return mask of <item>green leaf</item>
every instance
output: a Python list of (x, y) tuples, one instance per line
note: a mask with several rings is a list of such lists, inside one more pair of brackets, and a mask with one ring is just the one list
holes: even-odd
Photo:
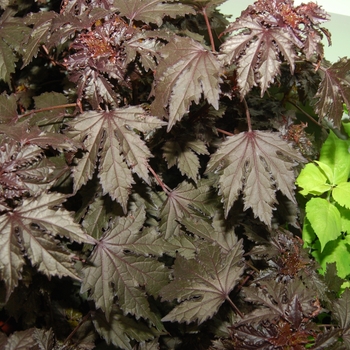
[(346, 208), (335, 203), (336, 206), (341, 216), (342, 228), (342, 232), (346, 232), (350, 234), (350, 210), (346, 209)]
[(333, 199), (339, 203), (342, 206), (348, 209), (350, 209), (350, 183), (348, 182), (343, 182), (338, 184), (334, 189), (333, 187), (332, 195)]
[(163, 300), (171, 301), (175, 299), (180, 303), (161, 320), (164, 322), (168, 321), (175, 322), (184, 322), (188, 323), (196, 321), (200, 324), (215, 314), (223, 303), (229, 299), (229, 294), (238, 283), (244, 269), (242, 262), (243, 253), (242, 246), (241, 240), (228, 252), (223, 252), (219, 246), (214, 246), (207, 243), (202, 246), (196, 258), (188, 260), (180, 256), (177, 256), (174, 267), (174, 280), (160, 291)]
[(320, 242), (322, 252), (327, 243), (334, 240), (338, 238), (341, 233), (341, 221), (340, 214), (337, 208), (331, 203), (325, 199), (321, 198), (311, 198), (306, 205), (306, 214), (309, 221), (312, 227)]
[(295, 161), (304, 162), (304, 160), (292, 147), (292, 146), (280, 138), (279, 135), (269, 132), (259, 131), (243, 132), (234, 136), (230, 136), (224, 141), (216, 152), (212, 155), (205, 173), (221, 171), (219, 183), (220, 187), (219, 193), (223, 196), (226, 218), (233, 204), (238, 198), (241, 192), (243, 193), (244, 209), (252, 208), (254, 214), (267, 225), (271, 225), (272, 212), (276, 203), (276, 191), (279, 190), (293, 202), (295, 202), (293, 190), (295, 182), (293, 168), (297, 163)]
[(302, 234), (302, 238), (304, 242), (304, 246), (307, 247), (313, 246), (312, 245), (316, 238), (316, 235), (307, 217), (304, 218)]
[(120, 12), (121, 16), (126, 16), (132, 21), (142, 21), (146, 23), (155, 23), (159, 26), (161, 26), (163, 22), (163, 17), (168, 16), (172, 18), (176, 18), (178, 16), (183, 16), (187, 14), (196, 14), (193, 8), (187, 5), (182, 4), (178, 1), (170, 0), (162, 1), (164, 0), (119, 0), (117, 3), (117, 7)]
[(331, 130), (327, 139), (323, 145), (321, 149), (320, 157), (319, 161), (328, 165), (333, 171), (333, 183), (338, 184), (342, 182), (346, 182), (348, 180), (350, 172), (350, 152), (349, 154), (350, 141), (341, 139), (336, 136)]
[[(82, 292), (90, 291), (90, 296), (95, 302), (97, 307), (102, 309), (108, 318), (112, 310), (115, 296), (125, 315), (130, 314), (148, 319), (158, 327), (162, 328), (158, 318), (151, 310), (147, 298), (147, 294), (155, 296), (168, 280), (168, 269), (161, 263), (151, 257), (139, 256), (135, 251), (141, 252), (141, 255), (152, 254), (161, 248), (152, 247), (152, 242), (145, 244), (139, 235), (145, 220), (145, 209), (141, 208), (136, 212), (131, 213), (126, 217), (117, 218), (111, 229), (106, 232), (98, 242), (89, 259), (89, 264), (83, 268), (83, 275)], [(147, 232), (156, 243), (158, 237), (151, 232)]]
[(327, 264), (335, 262), (337, 269), (337, 275), (343, 279), (347, 278), (350, 274), (350, 265), (349, 261), (350, 251), (350, 236), (348, 235), (344, 237), (341, 236), (334, 240), (328, 242), (322, 251), (318, 245), (321, 244), (317, 242), (314, 247), (316, 249), (311, 253), (320, 264), (322, 268), (322, 273), (326, 272)]
[(127, 212), (127, 204), (131, 187), (134, 182), (132, 175), (133, 171), (146, 182), (149, 183), (148, 167), (148, 160), (151, 156), (150, 151), (141, 137), (138, 133), (138, 131), (146, 133), (161, 127), (166, 124), (155, 117), (148, 116), (142, 108), (135, 106), (130, 107), (120, 108), (109, 112), (89, 111), (82, 114), (70, 123), (74, 137), (85, 144), (86, 152), (79, 161), (73, 172), (74, 182), (74, 191), (76, 191), (90, 179), (92, 178), (99, 155), (100, 157), (99, 177), (105, 194), (107, 193), (115, 200), (122, 205), (124, 212)]
[(299, 192), (305, 196), (309, 194), (316, 195), (320, 195), (325, 192), (330, 191), (332, 188), (331, 184), (328, 182), (330, 178), (327, 176), (331, 175), (333, 177), (332, 171), (328, 165), (324, 163), (320, 162), (316, 162), (314, 163), (308, 163), (302, 170), (296, 180), (296, 184), (303, 189)]
[[(220, 75), (222, 70), (219, 62), (214, 55), (200, 44), (192, 39), (175, 36), (161, 51), (162, 59), (158, 65), (155, 77), (155, 86), (153, 92), (155, 98), (151, 105), (151, 112), (160, 117), (166, 117), (169, 119), (168, 128), (168, 132), (176, 122), (181, 120), (188, 111), (192, 102), (199, 103), (202, 96), (217, 110), (219, 106), (218, 102), (219, 98), (221, 80)], [(169, 105), (169, 114), (165, 109)]]

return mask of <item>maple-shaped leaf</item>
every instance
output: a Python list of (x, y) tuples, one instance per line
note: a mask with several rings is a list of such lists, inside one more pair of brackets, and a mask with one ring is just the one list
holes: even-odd
[(22, 250), (25, 251), (26, 255), (34, 266), (38, 266), (38, 270), (49, 276), (69, 276), (75, 279), (79, 279), (72, 265), (72, 254), (55, 240), (52, 236), (57, 235), (79, 243), (85, 242), (92, 243), (92, 239), (83, 232), (79, 225), (74, 222), (69, 212), (62, 208), (54, 209), (60, 206), (65, 199), (65, 196), (57, 193), (46, 193), (36, 198), (24, 199), (22, 205), (11, 211), (5, 213), (0, 217), (1, 247), (0, 275), (1, 279), (5, 281), (7, 292), (6, 297), (8, 298), (21, 277), (21, 273), (24, 262)]
[(340, 127), (343, 114), (343, 104), (344, 102), (349, 110), (350, 108), (350, 77), (348, 73), (350, 70), (350, 59), (342, 58), (337, 62), (328, 67), (319, 69), (322, 79), (315, 97), (317, 101), (315, 105), (315, 110), (321, 119), (326, 118), (333, 122), (333, 125), (338, 128)]
[(25, 120), (24, 122), (13, 125), (5, 124), (0, 126), (0, 134), (5, 134), (7, 137), (17, 141), (19, 144), (24, 145), (24, 149), (26, 145), (35, 145), (45, 149), (52, 148), (63, 152), (63, 150), (72, 152), (76, 152), (78, 148), (82, 148), (82, 143), (74, 141), (65, 135), (61, 134), (61, 133), (41, 131), (38, 126), (29, 126)]
[(350, 328), (350, 289), (346, 288), (340, 298), (332, 302), (332, 314), (339, 323), (340, 327), (341, 327), (345, 333), (345, 331), (349, 332)]
[(97, 310), (94, 314), (92, 319), (96, 330), (105, 340), (107, 344), (113, 344), (119, 348), (129, 350), (136, 349), (131, 344), (131, 340), (133, 339), (139, 342), (147, 340), (153, 339), (157, 333), (156, 329), (150, 327), (141, 321), (137, 321), (131, 317), (123, 315), (122, 311), (115, 305), (113, 305), (109, 319), (107, 319), (105, 314), (101, 310)]
[(224, 252), (229, 252), (237, 243), (237, 237), (235, 233), (233, 228), (227, 228), (222, 213), (218, 213), (213, 217), (212, 222), (198, 215), (191, 215), (191, 217), (186, 217), (181, 220), (181, 222), (186, 228), (190, 232), (199, 237), (203, 238), (207, 241), (219, 245)]
[(267, 320), (272, 321), (281, 317), (290, 323), (297, 329), (303, 321), (303, 317), (311, 317), (312, 313), (316, 310), (316, 306), (312, 303), (315, 297), (314, 292), (306, 287), (300, 279), (293, 279), (286, 283), (277, 282), (273, 280), (266, 280), (259, 286), (255, 286), (243, 287), (243, 289), (245, 300), (259, 305), (263, 305), (264, 307), (256, 309), (249, 314), (245, 315), (244, 319), (240, 320), (238, 324), (243, 324), (248, 322), (253, 324), (258, 323), (263, 324), (263, 322)]
[(166, 160), (169, 168), (175, 165), (178, 167), (182, 175), (185, 175), (196, 182), (199, 174), (200, 162), (198, 156), (199, 155), (209, 154), (206, 146), (204, 142), (200, 140), (187, 139), (186, 137), (182, 138), (180, 137), (173, 140), (167, 141), (163, 147), (163, 156)]
[(209, 190), (209, 185), (206, 183), (200, 183), (198, 187), (196, 187), (191, 183), (184, 181), (178, 187), (167, 193), (167, 198), (162, 206), (160, 214), (161, 219), (160, 224), (160, 231), (164, 233), (166, 240), (173, 236), (177, 236), (180, 231), (180, 225), (181, 219), (185, 216), (191, 216), (194, 208), (202, 208)]
[(21, 147), (19, 144), (11, 140), (5, 139), (0, 150), (0, 167), (1, 171), (0, 178), (0, 193), (2, 198), (18, 198), (27, 194), (37, 195), (50, 187), (50, 175), (53, 171), (53, 166), (48, 163), (43, 158), (42, 150), (38, 147), (34, 145), (26, 145)]
[(241, 193), (243, 193), (244, 209), (252, 208), (254, 214), (262, 221), (269, 226), (271, 225), (272, 212), (276, 203), (276, 190), (280, 191), (293, 202), (295, 202), (293, 189), (295, 188), (295, 178), (293, 167), (297, 165), (297, 162), (304, 162), (304, 158), (276, 133), (260, 131), (249, 131), (228, 137), (211, 157), (206, 172), (207, 173), (221, 170), (219, 185), (220, 189), (218, 193), (222, 194), (225, 208), (226, 218), (233, 204)]
[(188, 323), (196, 321), (200, 324), (214, 315), (225, 301), (231, 302), (229, 294), (238, 283), (244, 269), (242, 262), (243, 253), (241, 240), (228, 252), (223, 252), (219, 246), (204, 244), (195, 258), (191, 259), (186, 259), (180, 256), (176, 257), (174, 268), (174, 277), (173, 281), (162, 289), (160, 293), (163, 300), (171, 301), (175, 299), (180, 303), (162, 319), (163, 322), (167, 321), (176, 322), (184, 322)]
[(35, 328), (29, 328), (23, 331), (17, 331), (10, 335), (8, 339), (7, 340), (5, 347), (2, 349), (7, 350), (20, 350), (31, 349), (35, 349), (37, 345), (37, 343), (33, 336), (34, 332), (35, 332)]
[(0, 49), (1, 53), (0, 58), (0, 80), (2, 80), (10, 86), (11, 84), (11, 74), (15, 72), (16, 64), (19, 58), (18, 54), (23, 53), (23, 48), (21, 44), (26, 36), (26, 35), (30, 35), (31, 31), (23, 22), (23, 19), (19, 17), (15, 17), (17, 11), (10, 7), (9, 5), (1, 15), (0, 20)]
[[(56, 92), (46, 92), (40, 95), (33, 97), (35, 105), (36, 110), (40, 109), (44, 109), (43, 113), (37, 111), (29, 120), (29, 124), (33, 126), (39, 126), (41, 131), (52, 132), (58, 132), (60, 123), (67, 114), (67, 110), (65, 107), (68, 102), (67, 98), (64, 94)], [(58, 106), (62, 106), (62, 108), (57, 108)], [(55, 108), (51, 107), (55, 106)]]
[[(219, 98), (221, 78), (220, 76), (222, 69), (220, 63), (214, 54), (193, 39), (176, 36), (160, 51), (162, 58), (156, 70), (153, 92), (155, 98), (151, 105), (151, 110), (153, 114), (161, 117), (166, 117), (169, 119), (168, 132), (176, 122), (181, 120), (188, 111), (192, 102), (199, 103), (202, 96), (216, 109), (219, 107), (218, 102)], [(169, 106), (169, 112), (165, 109)]]
[[(65, 65), (69, 73), (69, 78), (72, 82), (77, 84), (77, 94), (78, 100), (86, 96), (92, 105), (93, 109), (99, 109), (101, 103), (106, 103), (113, 107), (119, 105), (119, 96), (115, 90), (115, 85), (114, 80), (117, 80), (121, 86), (128, 86), (128, 82), (125, 78), (127, 73), (127, 66), (125, 48), (126, 42), (132, 38), (135, 32), (135, 28), (129, 25), (121, 18), (116, 15), (90, 30), (83, 30), (70, 46), (75, 52), (65, 59)], [(89, 22), (92, 19), (88, 18)]]
[(17, 107), (17, 101), (15, 95), (13, 94), (9, 95), (4, 94), (0, 95), (0, 119), (1, 123), (7, 124), (10, 123), (14, 123), (16, 122), (18, 118)]
[(105, 194), (107, 193), (121, 204), (126, 213), (128, 199), (131, 186), (134, 182), (131, 173), (135, 173), (141, 178), (148, 183), (149, 181), (148, 168), (148, 160), (152, 156), (146, 144), (143, 140), (139, 132), (148, 132), (161, 127), (166, 124), (157, 118), (147, 115), (145, 111), (140, 107), (136, 106), (132, 106), (109, 111), (89, 111), (80, 115), (69, 124), (76, 139), (84, 143), (86, 151), (73, 171), (74, 185), (74, 191), (76, 191), (92, 177), (99, 157), (99, 177)]
[[(96, 239), (100, 239), (101, 235), (108, 229), (111, 219), (116, 216), (122, 216), (123, 212), (119, 204), (111, 199), (109, 196), (103, 196), (101, 195), (96, 197), (93, 201), (88, 204), (87, 208), (84, 207), (84, 211), (83, 215), (75, 217), (78, 222), (82, 219), (82, 225), (85, 229), (88, 234)], [(90, 191), (89, 187), (87, 190)]]
[[(140, 241), (140, 249), (137, 248), (141, 232), (145, 219), (145, 213), (142, 207), (136, 212), (132, 212), (126, 217), (122, 217), (117, 219), (114, 224), (100, 239), (97, 243), (89, 259), (90, 264), (83, 269), (84, 276), (82, 286), (82, 291), (90, 291), (90, 296), (95, 302), (97, 307), (102, 309), (105, 312), (107, 319), (111, 313), (115, 297), (117, 297), (118, 304), (125, 314), (131, 314), (149, 320), (158, 327), (162, 327), (156, 315), (151, 310), (147, 298), (147, 294), (152, 295), (156, 297), (159, 291), (168, 281), (168, 269), (154, 258), (144, 256), (147, 251), (147, 245)], [(148, 253), (151, 254), (156, 250), (152, 246), (152, 239), (154, 242), (157, 238), (150, 232), (148, 247)], [(142, 255), (135, 254), (137, 250), (141, 251)], [(145, 236), (144, 240), (148, 240)]]
[(48, 330), (40, 329), (36, 328), (34, 331), (33, 337), (36, 341), (37, 345), (38, 346), (40, 350), (50, 350), (54, 348), (55, 340), (54, 332), (51, 328)]
[(155, 71), (157, 67), (157, 62), (160, 58), (159, 50), (165, 45), (159, 41), (153, 38), (154, 34), (153, 32), (144, 32), (140, 33), (138, 32), (129, 40), (125, 44), (126, 59), (126, 63), (133, 61), (139, 53), (142, 65), (147, 72), (150, 68), (153, 71)]
[(117, 3), (117, 8), (120, 12), (120, 15), (128, 18), (132, 21), (142, 21), (146, 23), (155, 23), (159, 26), (161, 26), (163, 22), (163, 17), (168, 16), (175, 19), (178, 16), (184, 16), (188, 14), (194, 14), (196, 13), (192, 7), (183, 4), (179, 1), (169, 0), (164, 1), (162, 0), (119, 0)]
[(226, 32), (232, 34), (221, 47), (221, 57), (225, 63), (230, 64), (234, 62), (238, 65), (237, 71), (238, 75), (238, 82), (242, 99), (254, 86), (260, 85), (262, 97), (269, 86), (280, 72), (281, 61), (280, 54), (287, 60), (290, 65), (291, 74), (294, 70), (294, 64), (296, 56), (294, 46), (302, 46), (301, 42), (286, 29), (277, 25), (277, 23), (267, 25), (252, 17), (245, 18), (241, 18), (229, 26)]
[(24, 40), (23, 51), (23, 61), (22, 68), (28, 65), (33, 58), (37, 56), (38, 50), (41, 44), (46, 43), (49, 36), (50, 36), (50, 32), (52, 21), (57, 15), (54, 11), (42, 11), (37, 13), (31, 13), (25, 20), (26, 25), (32, 25), (33, 27), (29, 36)]

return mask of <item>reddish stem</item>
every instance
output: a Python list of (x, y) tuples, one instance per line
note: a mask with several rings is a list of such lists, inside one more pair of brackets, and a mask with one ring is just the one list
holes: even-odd
[(157, 174), (153, 169), (152, 167), (148, 165), (148, 167), (149, 171), (150, 171), (157, 181), (158, 183), (166, 194), (167, 194), (168, 196), (171, 191), (168, 187), (169, 186), (166, 186)]
[(206, 12), (206, 8), (204, 7), (202, 10), (202, 11), (206, 24), (209, 36), (212, 49), (213, 52), (216, 52), (215, 48), (215, 44), (214, 41), (210, 24), (209, 19)]
[(64, 108), (77, 107), (77, 103), (69, 103), (71, 104), (66, 104), (54, 106), (46, 107), (34, 110), (32, 110), (26, 113), (19, 116), (19, 118), (23, 118), (28, 116), (32, 114), (48, 111), (55, 109), (60, 109)]
[(230, 136), (234, 136), (234, 134), (226, 131), (222, 129), (218, 128), (216, 128), (217, 131), (225, 135)]
[(246, 101), (244, 97), (242, 100), (245, 107), (246, 116), (248, 127), (248, 132), (252, 132), (251, 118), (250, 115), (249, 109)]

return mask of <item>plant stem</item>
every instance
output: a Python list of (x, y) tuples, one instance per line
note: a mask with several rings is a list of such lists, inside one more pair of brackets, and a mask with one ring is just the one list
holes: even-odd
[(245, 107), (246, 116), (248, 127), (248, 132), (252, 132), (251, 119), (249, 109), (246, 101), (244, 97), (242, 100)]
[(157, 181), (158, 183), (166, 194), (167, 194), (168, 196), (171, 191), (164, 183), (156, 173), (151, 166), (148, 165), (148, 168), (149, 170), (153, 175)]
[(321, 127), (321, 128), (325, 128), (322, 124), (317, 121), (310, 115), (306, 112), (300, 107), (295, 103), (292, 101), (288, 99), (287, 101), (300, 111), (302, 113), (314, 123)]
[(216, 52), (215, 45), (214, 41), (210, 24), (209, 19), (206, 12), (206, 8), (204, 7), (203, 7), (202, 11), (206, 24), (209, 36), (212, 49), (213, 52)]
[(82, 325), (84, 323), (91, 317), (91, 311), (89, 311), (81, 320), (79, 323), (68, 336), (65, 340), (64, 343), (65, 344), (67, 344)]
[(218, 128), (216, 128), (217, 131), (225, 135), (232, 136), (234, 136), (234, 134), (226, 131), (222, 129)]
[(23, 118), (28, 116), (32, 114), (48, 111), (50, 111), (56, 109), (68, 108), (73, 107), (77, 107), (77, 103), (68, 103), (70, 104), (66, 104), (54, 106), (46, 107), (34, 110), (32, 110), (26, 113), (19, 116), (19, 118)]
[(244, 316), (237, 307), (227, 295), (226, 300), (228, 301), (231, 306), (242, 319), (244, 318)]

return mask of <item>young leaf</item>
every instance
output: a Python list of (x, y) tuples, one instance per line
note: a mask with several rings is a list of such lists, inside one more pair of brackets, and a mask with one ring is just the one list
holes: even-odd
[(338, 210), (335, 206), (325, 199), (321, 198), (311, 198), (306, 205), (306, 214), (309, 221), (312, 227), (320, 242), (321, 246), (321, 253), (324, 248), (326, 244), (330, 241), (337, 239), (341, 233), (341, 221), (340, 214)]
[[(158, 292), (168, 280), (168, 270), (164, 265), (153, 258), (149, 257), (139, 256), (133, 252), (131, 255), (130, 249), (141, 251), (143, 256), (145, 253), (152, 254), (155, 250), (150, 240), (148, 248), (142, 241), (139, 241), (141, 247), (138, 247), (139, 233), (143, 225), (145, 218), (144, 208), (140, 208), (137, 212), (132, 213), (128, 216), (119, 218), (115, 223), (112, 228), (105, 233), (97, 243), (94, 250), (89, 258), (90, 264), (83, 269), (84, 277), (82, 285), (82, 291), (90, 291), (90, 296), (95, 302), (97, 307), (102, 309), (105, 312), (107, 319), (111, 313), (115, 296), (118, 296), (118, 304), (125, 314), (130, 314), (150, 320), (155, 325), (159, 326), (159, 321), (157, 317), (151, 310), (148, 302), (146, 293), (156, 296)], [(157, 237), (153, 236), (152, 240), (156, 241)]]
[(350, 172), (350, 155), (349, 151), (350, 143), (348, 140), (343, 140), (337, 137), (331, 130), (326, 140), (321, 149), (320, 157), (319, 161), (326, 164), (332, 169), (333, 175), (333, 183), (338, 184), (342, 182), (346, 182), (348, 180)]
[(348, 259), (350, 252), (349, 243), (350, 245), (350, 236), (346, 235), (345, 237), (341, 236), (334, 240), (329, 241), (321, 251), (320, 242), (316, 242), (313, 247), (314, 249), (312, 254), (322, 267), (321, 273), (326, 272), (327, 264), (335, 262), (337, 269), (337, 275), (342, 278), (346, 278), (350, 273), (350, 267), (348, 263)]
[[(219, 85), (221, 82), (221, 67), (219, 62), (213, 54), (197, 42), (190, 38), (186, 38), (175, 36), (160, 52), (162, 59), (157, 68), (155, 78), (153, 93), (155, 98), (151, 105), (151, 112), (160, 117), (166, 117), (169, 119), (168, 132), (175, 123), (183, 118), (184, 114), (188, 112), (191, 102), (199, 103), (202, 96), (217, 110), (219, 106), (218, 104), (220, 89)], [(165, 109), (169, 105), (169, 114)]]
[(148, 160), (151, 156), (149, 149), (137, 131), (146, 132), (162, 127), (165, 123), (154, 117), (148, 116), (141, 107), (131, 106), (130, 107), (120, 108), (109, 112), (91, 111), (83, 113), (69, 124), (76, 136), (77, 139), (85, 144), (86, 152), (79, 161), (73, 172), (74, 184), (74, 191), (76, 191), (90, 179), (92, 178), (99, 155), (100, 159), (99, 177), (105, 194), (107, 193), (121, 204), (126, 213), (128, 199), (131, 186), (134, 182), (132, 175), (133, 171), (146, 182), (149, 183), (148, 166)]
[[(325, 192), (332, 190), (331, 184), (326, 180), (330, 180), (330, 178), (325, 173), (322, 168), (320, 164), (324, 164), (324, 167), (328, 167), (330, 171), (332, 169), (326, 164), (317, 161), (314, 163), (308, 163), (302, 170), (296, 180), (296, 184), (303, 189), (298, 192), (305, 196), (309, 194), (316, 195), (320, 195)], [(331, 180), (333, 177), (333, 174), (331, 174)]]
[(223, 253), (219, 246), (215, 246), (206, 244), (202, 246), (196, 258), (188, 260), (180, 256), (177, 256), (174, 267), (174, 280), (168, 285), (163, 288), (160, 293), (163, 300), (167, 300), (171, 301), (177, 299), (180, 303), (170, 313), (163, 317), (162, 321), (181, 322), (191, 323), (197, 320), (199, 324), (212, 317), (226, 300), (230, 301), (229, 294), (238, 283), (244, 269), (242, 265), (242, 242), (240, 241), (228, 252)]
[(279, 55), (283, 55), (289, 62), (292, 74), (294, 70), (295, 53), (294, 46), (301, 46), (300, 41), (287, 30), (275, 25), (268, 25), (251, 17), (246, 17), (238, 20), (225, 31), (234, 35), (227, 39), (221, 48), (222, 55), (221, 56), (225, 63), (230, 64), (234, 62), (238, 64), (238, 82), (242, 99), (255, 85), (260, 85), (261, 89), (261, 97), (265, 92), (276, 76), (280, 71), (281, 60)]
[(321, 119), (325, 117), (329, 118), (333, 123), (335, 127), (340, 128), (341, 123), (341, 119), (343, 115), (343, 102), (350, 109), (350, 80), (346, 73), (350, 70), (350, 60), (342, 57), (339, 61), (326, 68), (320, 69), (320, 72), (322, 76), (322, 81), (315, 96), (317, 100), (315, 106), (315, 110)]
[(333, 199), (337, 201), (340, 205), (348, 209), (350, 209), (350, 183), (348, 182), (343, 182), (341, 183), (340, 183), (333, 189), (332, 194)]
[(207, 168), (206, 173), (213, 171), (223, 170), (219, 180), (220, 192), (223, 196), (226, 218), (233, 204), (237, 199), (241, 191), (243, 192), (243, 199), (245, 204), (244, 209), (252, 208), (253, 212), (262, 221), (268, 225), (271, 224), (272, 211), (276, 202), (276, 191), (279, 190), (293, 202), (295, 202), (293, 190), (294, 188), (294, 176), (293, 167), (297, 164), (296, 161), (303, 162), (305, 161), (288, 143), (284, 141), (276, 134), (270, 132), (258, 131), (251, 131), (228, 137), (211, 157)]
[(117, 3), (117, 8), (120, 12), (120, 16), (125, 16), (132, 21), (142, 21), (146, 23), (155, 23), (159, 26), (161, 26), (163, 22), (163, 17), (168, 16), (175, 19), (178, 16), (183, 16), (189, 14), (196, 14), (193, 8), (187, 5), (182, 4), (178, 1), (170, 0), (162, 1), (164, 0), (119, 0)]

